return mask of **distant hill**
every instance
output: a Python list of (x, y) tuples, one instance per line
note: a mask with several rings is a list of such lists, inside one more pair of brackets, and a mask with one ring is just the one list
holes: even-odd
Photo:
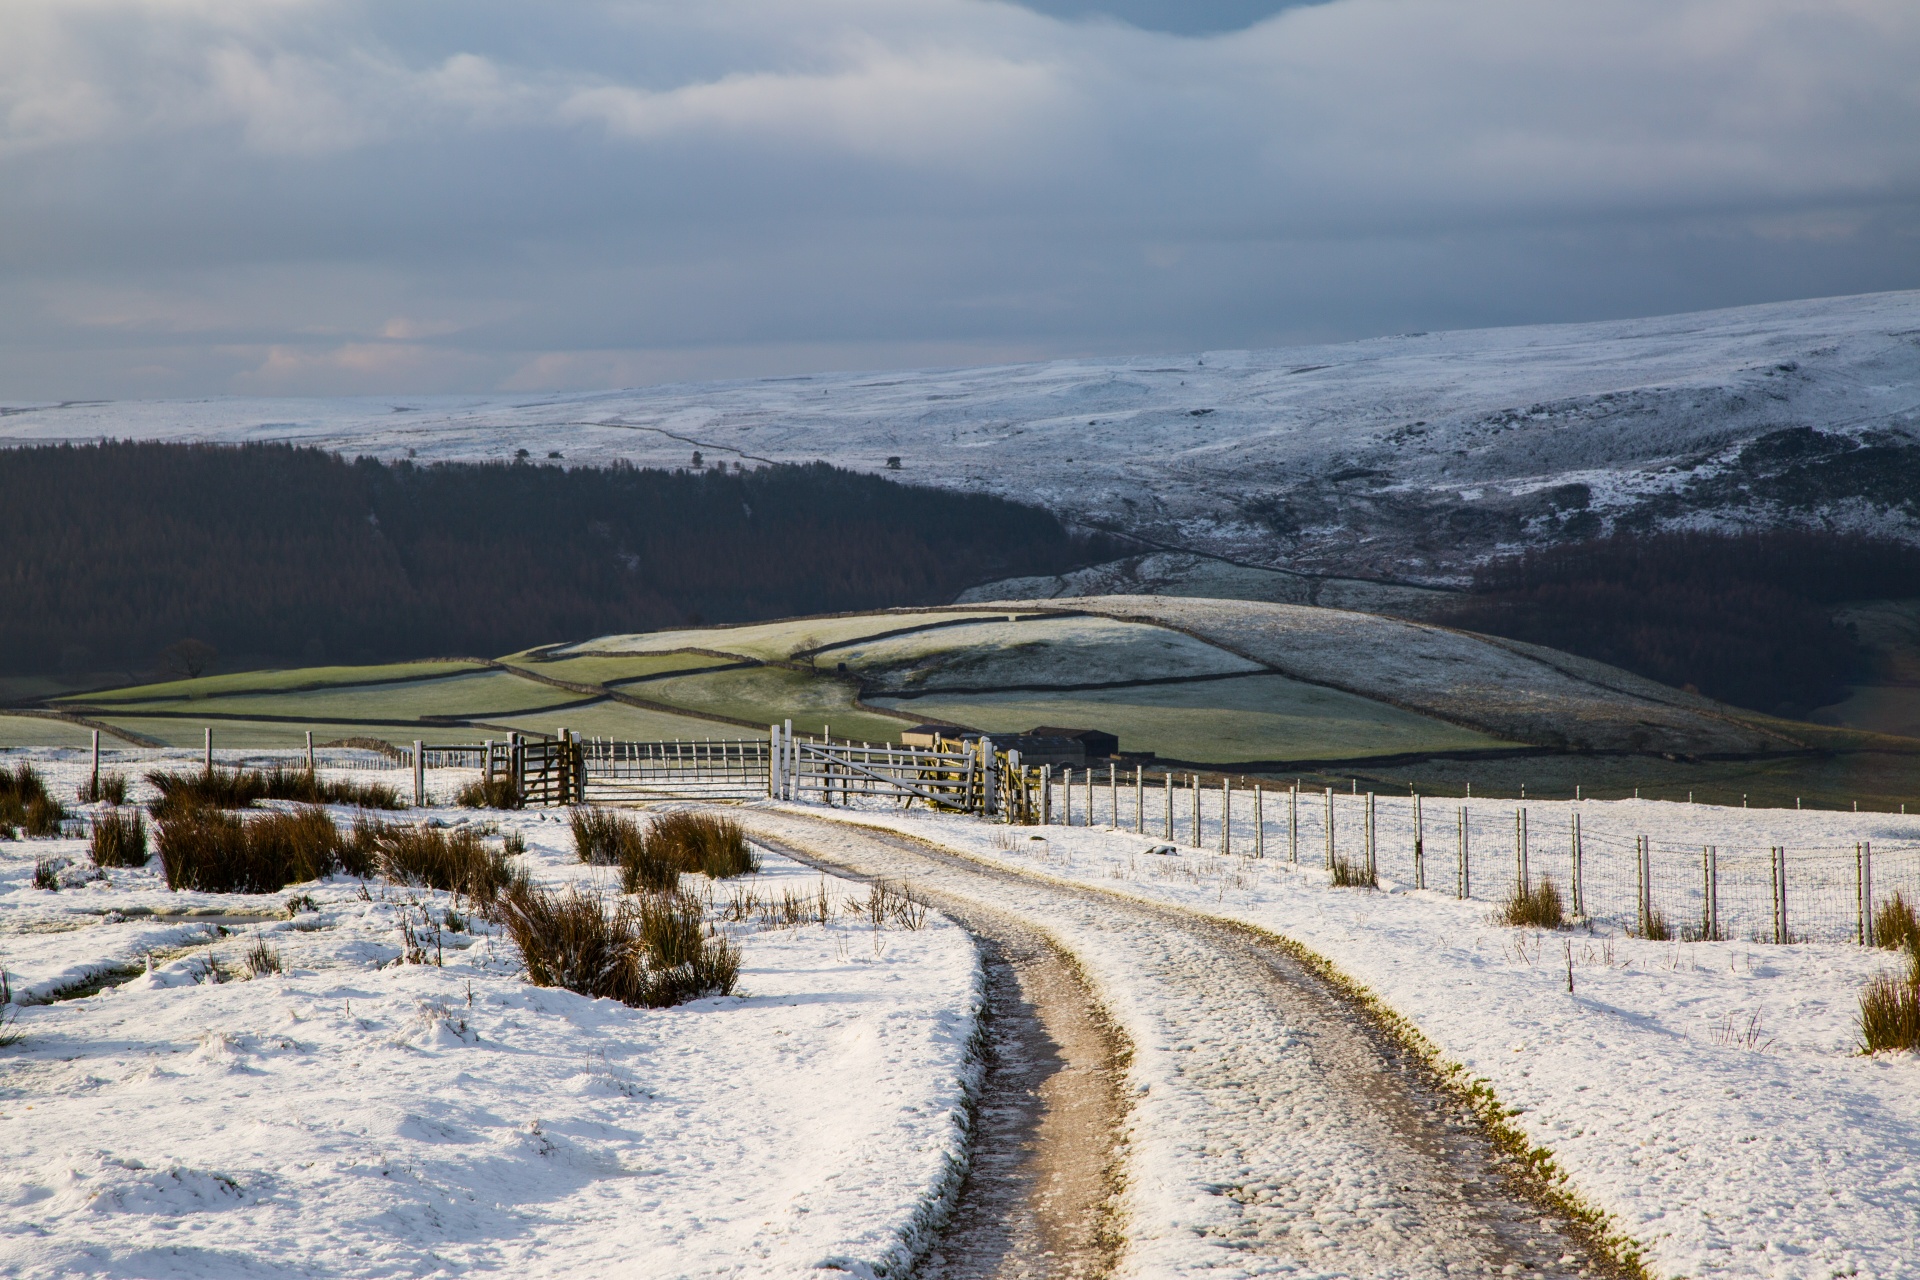
[(878, 374), (841, 374), (585, 394), (0, 406), (0, 439), (22, 442), (119, 438), (294, 442), (391, 459), (484, 461), (561, 451), (569, 461), (684, 467), (697, 449), (709, 463), (827, 462), (856, 471), (896, 475), (914, 482), (1038, 503), (1067, 521), (1147, 540), (1136, 549), (1205, 553), (1261, 568), (1460, 587), (1487, 556), (1617, 533), (1689, 528), (1762, 529), (1796, 525), (1920, 537), (1920, 291), (1744, 307), (1654, 319), (1407, 335), (1324, 346)]

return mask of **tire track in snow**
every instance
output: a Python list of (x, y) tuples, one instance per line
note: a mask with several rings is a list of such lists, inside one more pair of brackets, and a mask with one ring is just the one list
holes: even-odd
[[(1021, 875), (890, 832), (789, 811), (735, 810), (753, 834), (838, 870), (905, 881), (962, 917), (983, 910), (1022, 921), (1067, 948), (1134, 1047), (1120, 1273), (1159, 1276), (1298, 1276), (1595, 1275), (1610, 1271), (1573, 1224), (1528, 1197), (1526, 1184), (1463, 1105), (1435, 1083), (1423, 1064), (1292, 957), (1239, 931), (1194, 915)], [(1041, 1256), (1024, 1269), (940, 1271), (944, 1275), (1085, 1275)]]

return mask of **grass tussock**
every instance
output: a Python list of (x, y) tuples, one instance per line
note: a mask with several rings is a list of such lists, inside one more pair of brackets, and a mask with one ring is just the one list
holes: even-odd
[(253, 945), (243, 954), (242, 961), (250, 978), (258, 978), (283, 972), (283, 962), (279, 951), (263, 940), (257, 938)]
[(1537, 886), (1521, 886), (1504, 902), (1499, 919), (1509, 926), (1559, 929), (1566, 921), (1563, 903), (1557, 888), (1551, 880), (1543, 876)]
[(523, 808), (523, 800), (511, 775), (497, 775), (489, 781), (484, 777), (465, 784), (456, 792), (455, 804), (465, 808), (503, 810)]
[(659, 847), (686, 872), (698, 872), (717, 879), (757, 873), (760, 867), (757, 856), (747, 843), (741, 825), (731, 818), (717, 814), (687, 811), (676, 811), (656, 816), (650, 821), (647, 832), (648, 843)]
[(156, 771), (145, 776), (161, 795), (149, 807), (157, 819), (192, 808), (243, 809), (263, 800), (285, 800), (309, 805), (348, 804), (365, 809), (397, 810), (406, 807), (397, 790), (388, 784), (321, 779), (312, 773), (276, 765), (270, 770), (220, 769), (178, 772)]
[(219, 808), (190, 807), (170, 812), (157, 822), (156, 847), (169, 888), (228, 893), (273, 893), (291, 884), (320, 879), (339, 865), (345, 839), (326, 811), (315, 807), (263, 814), (248, 820)]
[(1870, 1054), (1891, 1051), (1920, 1051), (1920, 938), (1906, 943), (1907, 962), (1904, 972), (1876, 974), (1860, 994), (1859, 1023), (1863, 1052)]
[(38, 858), (36, 862), (32, 879), (32, 884), (35, 889), (49, 891), (58, 891), (60, 887), (59, 880), (59, 871), (65, 863), (65, 859)]
[(579, 861), (592, 865), (613, 866), (623, 864), (623, 854), (630, 843), (643, 840), (643, 833), (632, 818), (604, 809), (580, 806), (572, 809), (569, 814), (570, 829)]
[(150, 859), (148, 831), (144, 815), (140, 811), (115, 808), (100, 814), (91, 825), (90, 855), (95, 867), (143, 867)]
[(80, 785), (77, 797), (80, 803), (106, 803), (116, 806), (126, 805), (129, 786), (128, 778), (122, 773), (109, 771), (89, 778)]
[(22, 1039), (23, 1035), (14, 1025), (17, 1017), (17, 1011), (13, 1003), (10, 976), (4, 967), (0, 967), (0, 1047), (10, 1046)]
[(535, 985), (560, 987), (591, 997), (615, 999), (634, 1007), (661, 1008), (705, 996), (731, 993), (737, 982), (741, 955), (734, 942), (707, 929), (698, 903), (682, 895), (662, 893), (608, 900), (575, 887), (555, 893), (520, 884), (504, 898), (502, 917)]
[(1920, 949), (1920, 923), (1913, 906), (1906, 901), (1900, 892), (1896, 891), (1889, 900), (1881, 904), (1874, 914), (1874, 936), (1877, 946), (1889, 949)]
[(1657, 941), (1671, 941), (1677, 936), (1662, 912), (1655, 908), (1646, 916), (1640, 920), (1635, 928), (1629, 930), (1630, 935), (1644, 940)]
[(369, 824), (369, 841), (379, 873), (396, 882), (434, 888), (464, 896), (477, 903), (487, 904), (527, 884), (526, 871), (515, 866), (506, 851), (488, 847), (477, 833), (467, 829), (451, 830), (424, 826)]
[(1370, 889), (1378, 889), (1377, 876), (1362, 862), (1350, 862), (1344, 858), (1336, 856), (1331, 867), (1332, 887), (1352, 887)]
[(48, 792), (43, 776), (27, 762), (22, 761), (10, 770), (0, 770), (0, 837), (11, 838), (18, 834), (34, 837), (58, 837), (67, 814), (64, 806)]

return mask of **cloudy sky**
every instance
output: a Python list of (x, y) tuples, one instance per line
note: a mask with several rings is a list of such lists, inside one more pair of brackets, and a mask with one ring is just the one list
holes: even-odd
[(1920, 8), (1911, 0), (1086, 0), (75, 0), (0, 0), (0, 404), (66, 398), (587, 388), (700, 378), (1281, 344), (1412, 330), (1636, 315), (1920, 285)]

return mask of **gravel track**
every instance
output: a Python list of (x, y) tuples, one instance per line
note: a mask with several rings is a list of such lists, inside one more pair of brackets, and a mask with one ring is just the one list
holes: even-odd
[[(1474, 1118), (1411, 1054), (1293, 957), (1239, 929), (1181, 911), (1011, 872), (901, 835), (825, 818), (752, 808), (734, 811), (755, 838), (833, 870), (905, 882), (985, 940), (991, 969), (997, 948), (1013, 969), (1055, 947), (1073, 960), (1018, 987), (1033, 1016), (1059, 1036), (1018, 1032), (1004, 1059), (1018, 1067), (988, 1076), (972, 1177), (924, 1276), (1079, 1276), (1099, 1274), (1110, 1254), (1100, 1239), (1115, 1153), (1099, 1098), (1119, 1068), (1116, 1036), (1073, 1039), (1094, 998), (1131, 1044), (1121, 1168), (1118, 1274), (1162, 1276), (1344, 1275), (1377, 1277), (1509, 1274), (1580, 1276), (1607, 1272), (1574, 1225), (1538, 1203)], [(991, 1118), (1003, 1109), (1010, 1122), (996, 1135)]]

